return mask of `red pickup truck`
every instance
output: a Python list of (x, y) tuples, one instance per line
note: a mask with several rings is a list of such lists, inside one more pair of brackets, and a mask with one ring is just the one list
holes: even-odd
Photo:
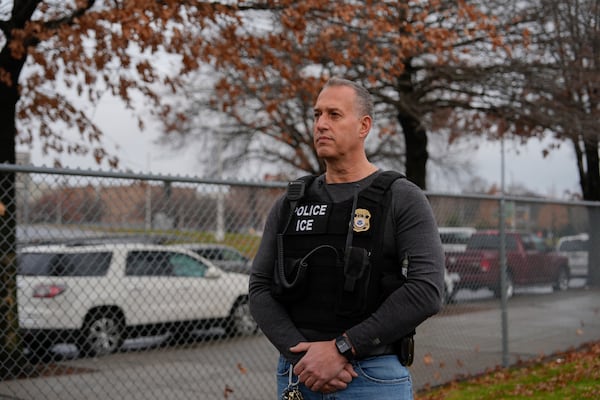
[[(509, 231), (506, 236), (507, 298), (513, 297), (515, 286), (523, 286), (551, 284), (555, 290), (568, 290), (569, 278), (568, 259), (555, 252), (534, 234)], [(471, 236), (464, 252), (446, 253), (446, 266), (449, 272), (459, 273), (460, 279), (456, 288), (476, 290), (482, 288), (488, 288), (493, 291), (496, 297), (501, 297), (500, 282), (500, 255), (499, 248), (500, 240), (499, 231), (495, 230), (478, 231)]]

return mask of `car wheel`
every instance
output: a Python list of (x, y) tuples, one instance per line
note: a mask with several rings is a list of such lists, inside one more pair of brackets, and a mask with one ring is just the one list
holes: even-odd
[(258, 330), (258, 326), (251, 314), (247, 298), (237, 302), (232, 311), (226, 323), (225, 329), (227, 336), (242, 335), (250, 335), (256, 333)]
[(123, 343), (124, 339), (124, 323), (123, 319), (119, 314), (114, 312), (105, 311), (90, 315), (86, 320), (80, 336), (80, 351), (87, 356), (101, 356), (113, 353), (119, 349)]
[[(506, 298), (509, 299), (513, 297), (514, 295), (514, 284), (512, 276), (510, 272), (507, 272), (506, 277)], [(501, 285), (499, 282), (499, 284), (494, 290), (494, 296), (498, 298), (501, 298)]]
[(556, 291), (564, 291), (568, 289), (569, 287), (569, 275), (567, 269), (563, 267), (561, 267), (558, 273), (558, 276), (553, 288)]

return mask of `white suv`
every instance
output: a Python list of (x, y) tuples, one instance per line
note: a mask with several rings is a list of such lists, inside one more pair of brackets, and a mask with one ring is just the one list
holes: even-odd
[(74, 342), (84, 355), (104, 355), (118, 350), (126, 337), (169, 331), (173, 334), (189, 333), (194, 329), (220, 326), (229, 334), (248, 334), (257, 332), (257, 327), (249, 312), (248, 303), (248, 275), (224, 272), (205, 259), (184, 248), (168, 246), (129, 243), (74, 246), (60, 245), (28, 247), (19, 251), (18, 262), (17, 293), (20, 329), (26, 344), (36, 359), (49, 357), (52, 345), (62, 342)]

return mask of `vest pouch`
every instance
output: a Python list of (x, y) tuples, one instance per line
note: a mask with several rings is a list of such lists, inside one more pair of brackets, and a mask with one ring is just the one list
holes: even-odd
[(358, 317), (366, 311), (367, 307), (367, 297), (371, 275), (371, 267), (367, 250), (361, 247), (349, 247), (344, 258), (343, 274), (340, 278), (344, 284), (338, 286), (338, 300), (336, 304), (336, 314), (344, 316), (353, 316)]
[(274, 275), (274, 285), (272, 289), (272, 294), (277, 298), (283, 300), (298, 300), (303, 298), (307, 294), (308, 278), (310, 264), (315, 270), (315, 265), (319, 265), (324, 260), (335, 260), (336, 266), (338, 262), (338, 252), (333, 246), (327, 245), (321, 245), (314, 248), (301, 258), (281, 257), (280, 260), (283, 259), (283, 268), (279, 261), (277, 263)]
[(278, 264), (276, 267), (274, 277), (274, 284), (272, 288), (272, 293), (274, 297), (283, 300), (294, 300), (299, 298), (304, 295), (306, 284), (306, 273), (308, 268), (308, 264), (304, 256), (303, 258), (284, 258), (283, 269)]
[(365, 274), (368, 270), (369, 266), (369, 256), (367, 250), (361, 247), (349, 247), (345, 255), (344, 274), (344, 290), (350, 292), (354, 290), (357, 283)]

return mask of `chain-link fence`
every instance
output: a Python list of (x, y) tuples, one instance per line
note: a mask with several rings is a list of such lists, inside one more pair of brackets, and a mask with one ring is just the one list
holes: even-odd
[[(12, 220), (16, 225), (16, 248), (7, 235), (0, 239), (0, 259), (9, 260), (11, 252), (16, 252), (16, 262), (3, 261), (3, 268), (14, 264), (17, 274), (1, 274), (6, 304), (10, 304), (11, 282), (16, 281), (19, 341), (15, 342), (11, 323), (1, 325), (2, 346), (17, 342), (26, 362), (13, 358), (15, 353), (1, 351), (0, 367), (14, 372), (0, 383), (0, 397), (24, 399), (53, 398), (59, 399), (103, 398), (260, 399), (275, 398), (275, 365), (277, 353), (255, 326), (247, 308), (247, 281), (251, 261), (260, 241), (261, 230), (272, 203), (285, 190), (285, 183), (222, 182), (180, 177), (64, 170), (30, 167), (0, 166), (0, 188), (9, 187), (6, 180), (15, 174), (14, 208), (5, 193), (0, 193), (3, 202), (2, 231), (7, 233)], [(578, 298), (579, 292), (598, 300), (598, 292), (586, 290), (587, 236), (596, 225), (589, 221), (595, 204), (506, 199), (490, 196), (453, 196), (428, 193), (447, 253), (446, 303), (441, 312), (418, 329), (416, 359), (412, 368), (416, 389), (441, 384), (461, 376), (476, 374), (505, 362), (507, 341), (499, 303), (517, 308), (520, 297), (548, 306), (572, 302), (587, 313), (587, 298)], [(558, 351), (599, 337), (579, 326), (570, 344), (550, 343), (549, 351)], [(506, 222), (506, 235), (497, 235), (502, 203)], [(600, 326), (591, 306), (582, 323)], [(499, 338), (493, 344), (473, 339), (474, 329), (480, 337)], [(531, 349), (532, 353), (516, 356), (524, 359), (542, 351)], [(9, 218), (8, 211), (15, 209), (17, 218)], [(553, 251), (560, 243), (562, 256)], [(195, 255), (211, 260), (216, 268)], [(577, 298), (560, 298), (567, 293)], [(563, 328), (566, 320), (556, 319)]]

